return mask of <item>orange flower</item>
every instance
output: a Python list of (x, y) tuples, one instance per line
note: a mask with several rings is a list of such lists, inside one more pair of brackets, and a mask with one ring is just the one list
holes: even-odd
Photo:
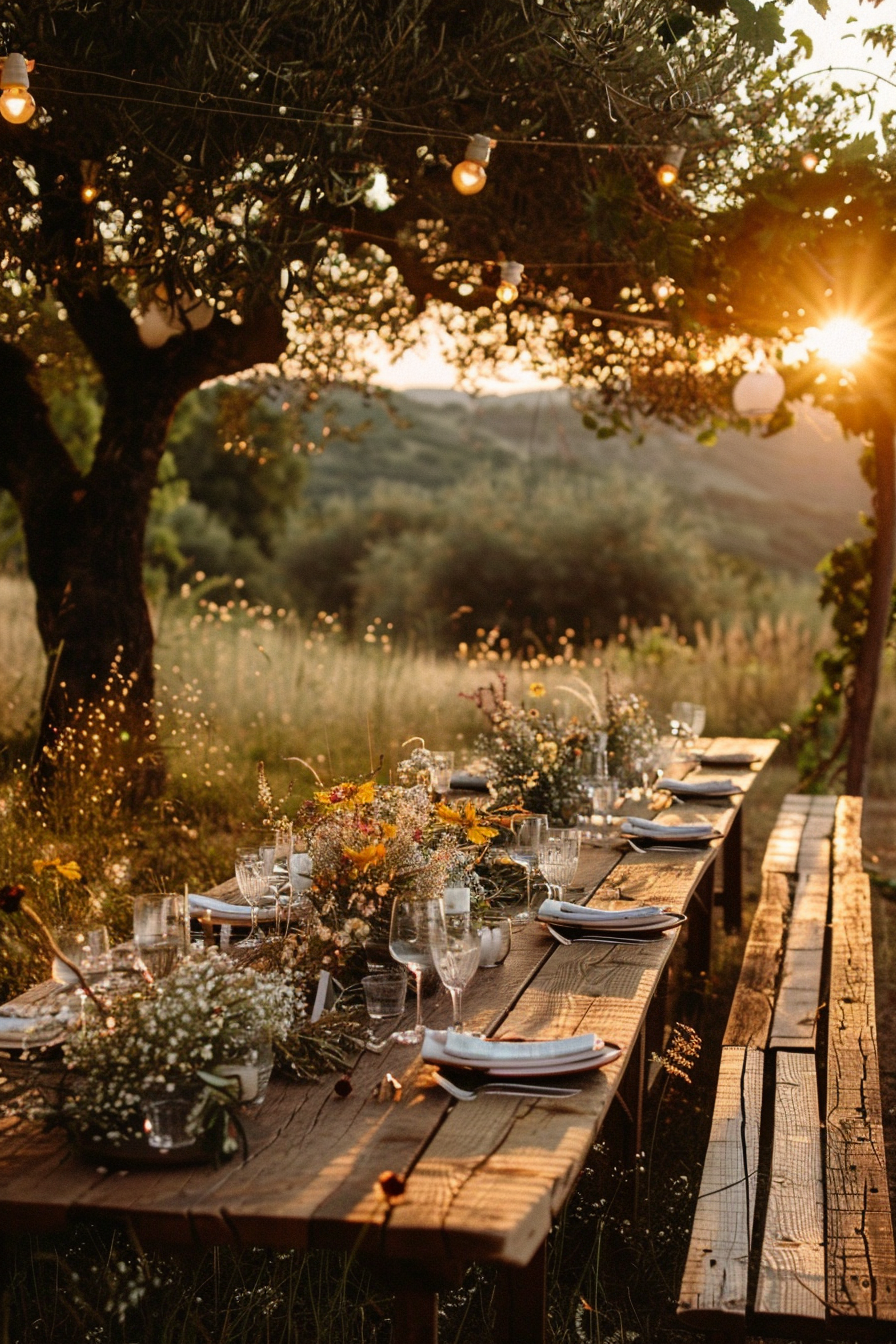
[(73, 881), (82, 881), (82, 873), (78, 863), (72, 860), (64, 861), (57, 856), (46, 860), (33, 860), (33, 867), (35, 874), (39, 875), (48, 869), (54, 868), (60, 876)]
[(467, 840), (473, 844), (483, 844), (498, 834), (498, 829), (487, 824), (477, 811), (474, 804), (468, 801), (464, 804), (463, 811), (453, 808), (445, 804), (439, 804), (436, 810), (439, 817), (448, 824), (461, 827), (464, 831)]
[(334, 810), (342, 810), (358, 807), (372, 803), (375, 796), (375, 786), (373, 781), (368, 781), (362, 784), (347, 782), (335, 786), (329, 790), (315, 792), (314, 797), (317, 802)]
[(379, 842), (365, 847), (357, 851), (349, 848), (343, 848), (343, 856), (350, 860), (353, 866), (359, 873), (363, 873), (384, 860), (386, 856), (385, 844)]

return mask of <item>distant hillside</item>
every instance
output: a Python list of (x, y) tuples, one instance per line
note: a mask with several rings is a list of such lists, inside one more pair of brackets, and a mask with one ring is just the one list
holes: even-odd
[(858, 512), (869, 507), (869, 493), (857, 470), (857, 443), (845, 440), (834, 420), (810, 408), (800, 408), (794, 427), (771, 438), (726, 432), (715, 447), (705, 447), (665, 426), (658, 426), (636, 447), (623, 438), (600, 440), (584, 426), (566, 391), (553, 391), (474, 399), (463, 393), (421, 390), (364, 395), (339, 389), (324, 397), (308, 428), (327, 449), (311, 459), (303, 493), (305, 505), (318, 506), (334, 496), (363, 497), (384, 482), (426, 495), (469, 481), (471, 474), (499, 474), (502, 467), (528, 461), (537, 475), (539, 461), (575, 464), (577, 475), (593, 466), (596, 477), (611, 468), (649, 477), (665, 485), (679, 510), (688, 515), (714, 549), (796, 575), (806, 575), (833, 545), (859, 531)]

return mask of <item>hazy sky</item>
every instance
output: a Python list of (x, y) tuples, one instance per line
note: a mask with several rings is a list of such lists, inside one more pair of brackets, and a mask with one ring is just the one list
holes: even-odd
[[(865, 71), (880, 73), (886, 80), (896, 80), (896, 69), (886, 57), (862, 46), (862, 33), (865, 28), (886, 23), (896, 24), (896, 0), (882, 0), (878, 6), (859, 0), (831, 0), (828, 16), (823, 20), (806, 0), (793, 0), (785, 13), (785, 25), (789, 33), (799, 28), (810, 37), (814, 47), (812, 57), (804, 60), (801, 66), (813, 83), (825, 84), (832, 76), (812, 72), (826, 71), (828, 67), (858, 67), (854, 70), (837, 70), (833, 77), (846, 87), (859, 87), (872, 83), (860, 72)], [(449, 388), (456, 386), (456, 373), (440, 353), (437, 326), (433, 323), (429, 339), (392, 364), (384, 353), (377, 361), (380, 367), (375, 382), (399, 389), (414, 387)], [(482, 381), (478, 390), (494, 395), (508, 395), (515, 392), (559, 385), (557, 380), (541, 380), (520, 368), (503, 379)], [(896, 86), (879, 81), (877, 85), (874, 120), (884, 111), (896, 108)], [(870, 128), (875, 122), (869, 118), (866, 125)]]

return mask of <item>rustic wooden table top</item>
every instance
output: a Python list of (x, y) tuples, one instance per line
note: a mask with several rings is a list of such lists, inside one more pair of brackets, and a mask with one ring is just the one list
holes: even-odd
[[(349, 1249), (440, 1263), (489, 1259), (525, 1266), (538, 1248), (578, 1178), (632, 1053), (660, 977), (677, 941), (677, 929), (658, 943), (558, 945), (542, 926), (532, 924), (515, 933), (512, 952), (503, 966), (479, 972), (465, 993), (465, 1025), (471, 1030), (550, 1039), (591, 1030), (623, 1047), (620, 1059), (598, 1072), (579, 1076), (580, 1094), (568, 1099), (527, 1099), (491, 1095), (469, 1103), (453, 1103), (414, 1051), (390, 1042), (382, 1054), (365, 1053), (354, 1070), (352, 1094), (339, 1098), (330, 1076), (313, 1085), (274, 1079), (263, 1107), (246, 1121), (250, 1155), (221, 1167), (109, 1172), (74, 1154), (63, 1135), (8, 1122), (0, 1146), (0, 1213), (7, 1228), (24, 1232), (61, 1230), (74, 1215), (126, 1217), (144, 1243), (171, 1247), (221, 1244)], [(611, 871), (627, 895), (683, 911), (722, 841), (707, 850), (676, 853), (583, 848), (577, 883), (592, 893)], [(714, 739), (712, 751), (752, 751), (759, 760), (752, 770), (715, 768), (713, 777), (731, 777), (747, 791), (778, 744), (768, 740)], [(674, 808), (682, 820), (710, 815), (723, 836), (728, 834), (745, 796), (727, 800), (696, 800)], [(378, 1085), (388, 1070), (402, 1082), (401, 1100), (380, 1102)], [(449, 1019), (446, 995), (427, 1001), (428, 1024), (443, 1027)], [(378, 1179), (387, 1170), (404, 1179), (404, 1193), (398, 1201), (388, 1199)]]

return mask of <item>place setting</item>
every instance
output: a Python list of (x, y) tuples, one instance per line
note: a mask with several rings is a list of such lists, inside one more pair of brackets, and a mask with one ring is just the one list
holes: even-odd
[(471, 1100), (480, 1095), (507, 1095), (558, 1098), (576, 1096), (581, 1089), (542, 1081), (599, 1070), (619, 1057), (622, 1048), (591, 1033), (555, 1040), (487, 1039), (450, 1029), (445, 1031), (426, 1028), (421, 1048), (422, 1061), (436, 1067), (435, 1082), (459, 1101)]
[(580, 941), (610, 943), (635, 942), (639, 943), (661, 941), (668, 933), (686, 922), (687, 916), (658, 905), (634, 905), (613, 900), (603, 907), (584, 906), (562, 900), (545, 899), (539, 908), (536, 917), (539, 922), (545, 925), (554, 940), (564, 945)]
[(681, 851), (702, 850), (712, 841), (722, 839), (724, 835), (706, 817), (692, 822), (676, 821), (673, 817), (666, 822), (632, 816), (623, 818), (619, 833), (634, 851), (642, 854), (652, 850), (664, 851), (675, 850)]

